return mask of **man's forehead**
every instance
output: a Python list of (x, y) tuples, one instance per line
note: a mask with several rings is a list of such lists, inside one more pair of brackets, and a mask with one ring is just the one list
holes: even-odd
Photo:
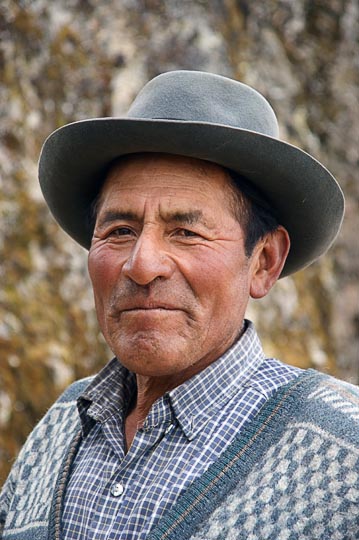
[(143, 192), (153, 190), (153, 193), (160, 194), (165, 197), (167, 195), (180, 195), (181, 188), (206, 197), (208, 191), (212, 190), (215, 197), (222, 202), (224, 193), (231, 187), (233, 183), (227, 170), (223, 167), (214, 163), (194, 158), (169, 154), (147, 153), (125, 155), (116, 159), (110, 166), (100, 189), (96, 202), (97, 210), (105, 199), (111, 198), (116, 192), (132, 192), (141, 198)]
[(122, 216), (138, 221), (143, 219), (146, 205), (148, 209), (153, 204), (153, 209), (160, 219), (167, 222), (181, 222), (189, 224), (201, 222), (210, 228), (215, 226), (215, 216), (219, 217), (219, 213), (232, 214), (232, 209), (228, 202), (228, 189), (232, 184), (226, 169), (215, 164), (198, 159), (166, 154), (144, 154), (127, 155), (118, 159), (112, 164), (97, 201), (95, 214), (100, 218), (99, 222), (111, 221)]
[(214, 175), (220, 175), (224, 177), (228, 176), (227, 171), (225, 168), (215, 163), (197, 158), (172, 154), (143, 152), (143, 153), (128, 154), (120, 157), (115, 160), (110, 164), (106, 177), (105, 182), (114, 176), (117, 176), (130, 170), (137, 171), (145, 170), (149, 168), (153, 170), (159, 170), (167, 166), (174, 176), (178, 173), (186, 170), (196, 172), (199, 176), (208, 177)]

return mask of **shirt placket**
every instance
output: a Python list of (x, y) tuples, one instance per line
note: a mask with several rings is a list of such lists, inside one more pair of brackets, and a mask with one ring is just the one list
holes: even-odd
[[(104, 494), (110, 505), (116, 508), (112, 525), (107, 531), (106, 538), (123, 538), (119, 532), (119, 525), (125, 524), (139, 499), (139, 493), (142, 487), (139, 478), (143, 469), (148, 466), (151, 454), (156, 446), (160, 443), (164, 436), (168, 435), (172, 429), (171, 413), (167, 407), (162, 408), (160, 422), (157, 422), (156, 414), (149, 417), (142, 428), (137, 431), (128, 453), (124, 454), (123, 435), (119, 429), (120, 423), (111, 418), (102, 424), (102, 433), (118, 459), (118, 465), (104, 486)], [(111, 529), (116, 523), (116, 531)]]

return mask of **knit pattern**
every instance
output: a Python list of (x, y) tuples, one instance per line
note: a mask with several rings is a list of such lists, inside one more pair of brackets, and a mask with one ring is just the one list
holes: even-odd
[(346, 415), (350, 416), (354, 421), (359, 422), (359, 398), (355, 391), (355, 387), (347, 383), (341, 382), (340, 386), (331, 381), (329, 381), (327, 385), (321, 385), (313, 392), (309, 395), (309, 399), (313, 399), (320, 400)]
[[(9, 536), (4, 538), (26, 538), (24, 539), (47, 537), (47, 532), (50, 519), (50, 512), (61, 466), (75, 433), (79, 431), (79, 423), (77, 419), (76, 402), (73, 398), (77, 395), (74, 384), (52, 407), (35, 428), (21, 452), (3, 489), (1, 506), (9, 504), (6, 523)], [(88, 383), (88, 380), (84, 379), (79, 388)], [(32, 531), (38, 530), (37, 535), (33, 536)]]
[[(53, 495), (57, 478), (67, 445), (78, 425), (73, 420), (73, 405), (64, 403), (56, 405), (43, 420), (37, 425), (29, 442), (17, 483), (17, 488), (14, 496), (13, 511), (9, 511), (8, 520), (9, 524), (14, 533), (24, 531), (31, 521), (31, 526), (38, 525), (46, 525), (49, 517), (49, 508)], [(63, 430), (55, 429), (62, 424)], [(27, 511), (31, 507), (31, 512)]]
[(301, 379), (278, 392), (275, 401), (268, 402), (248, 429), (228, 449), (212, 467), (181, 496), (176, 505), (158, 524), (150, 533), (149, 540), (277, 540), (359, 540), (359, 425), (356, 419), (359, 412), (358, 388), (309, 371)]
[(341, 540), (352, 538), (354, 527), (357, 532), (355, 538), (359, 538), (359, 455), (358, 448), (344, 442), (307, 423), (298, 423), (287, 429), (277, 445), (273, 446), (249, 476), (239, 491), (230, 494), (215, 511), (211, 517), (191, 539), (196, 540), (244, 539), (249, 540), (293, 540), (305, 538), (328, 540)]

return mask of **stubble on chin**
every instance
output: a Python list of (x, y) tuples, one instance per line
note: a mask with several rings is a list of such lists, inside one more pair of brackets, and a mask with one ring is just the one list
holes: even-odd
[(175, 321), (178, 324), (165, 324), (160, 328), (143, 329), (139, 328), (135, 331), (119, 324), (114, 327), (113, 323), (107, 326), (107, 333), (105, 337), (111, 349), (120, 362), (131, 371), (139, 374), (150, 375), (171, 374), (197, 362), (200, 352), (201, 339), (197, 333), (198, 329), (193, 320), (181, 314), (182, 320), (184, 317), (187, 323)]

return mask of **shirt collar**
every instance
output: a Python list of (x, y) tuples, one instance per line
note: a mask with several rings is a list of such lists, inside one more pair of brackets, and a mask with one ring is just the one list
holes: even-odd
[(105, 422), (110, 416), (119, 412), (123, 411), (123, 417), (132, 400), (136, 393), (136, 382), (135, 375), (127, 370), (116, 358), (113, 358), (95, 377), (80, 397), (77, 402), (79, 414), (82, 426), (83, 436), (86, 437), (95, 422)]
[[(195, 437), (213, 415), (231, 399), (233, 395), (246, 385), (262, 363), (265, 357), (258, 337), (253, 325), (250, 321), (245, 321), (245, 330), (241, 336), (221, 357), (199, 373), (158, 400), (154, 403), (146, 420), (145, 427), (151, 427), (162, 422), (177, 421), (186, 437), (190, 440)], [(122, 366), (115, 357), (105, 366), (93, 380), (78, 400), (78, 407), (84, 438), (88, 434), (95, 422), (105, 422), (111, 415), (122, 411), (123, 418), (136, 393), (136, 384), (135, 375)]]
[(181, 385), (169, 392), (169, 398), (174, 414), (188, 440), (192, 440), (214, 414), (219, 410), (242, 388), (246, 386), (265, 358), (259, 339), (253, 325), (250, 321), (245, 321), (245, 331), (237, 341), (217, 360), (211, 364), (205, 369)]

